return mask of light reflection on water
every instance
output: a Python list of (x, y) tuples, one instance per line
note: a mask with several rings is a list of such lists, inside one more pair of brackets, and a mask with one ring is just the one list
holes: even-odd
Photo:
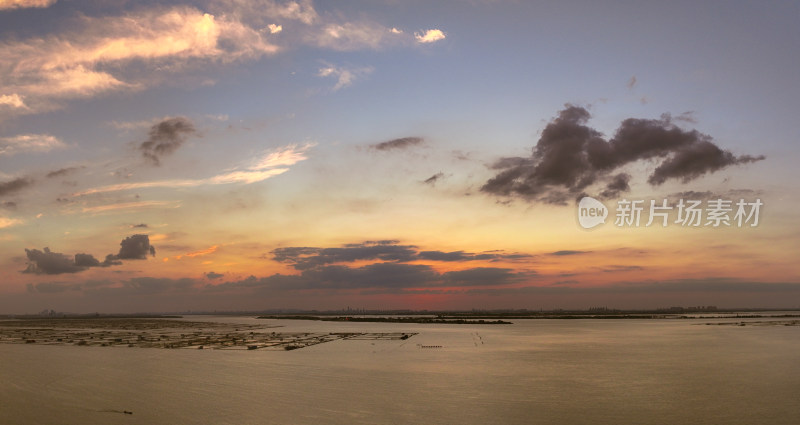
[[(277, 332), (420, 332), (406, 341), (344, 340), (288, 351), (165, 350), (161, 349), (23, 345), (0, 345), (0, 417), (14, 424), (351, 424), (356, 423), (501, 424), (796, 424), (800, 414), (800, 327), (712, 326), (698, 325), (712, 320), (515, 320), (513, 325), (449, 325), (258, 320), (240, 317), (188, 317), (192, 320), (281, 325)], [(419, 345), (439, 345), (443, 348), (419, 349)]]

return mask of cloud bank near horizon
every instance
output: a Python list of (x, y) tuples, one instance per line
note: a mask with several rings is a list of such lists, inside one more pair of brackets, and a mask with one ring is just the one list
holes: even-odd
[(55, 275), (60, 274), (81, 272), (93, 267), (106, 267), (123, 264), (120, 260), (127, 260), (136, 259), (140, 260), (147, 259), (148, 255), (155, 256), (155, 248), (150, 243), (149, 236), (145, 234), (137, 234), (124, 238), (120, 243), (120, 248), (118, 254), (108, 254), (102, 263), (91, 254), (79, 253), (72, 258), (64, 254), (55, 252), (46, 247), (42, 250), (34, 249), (25, 249), (28, 265), (21, 273)]

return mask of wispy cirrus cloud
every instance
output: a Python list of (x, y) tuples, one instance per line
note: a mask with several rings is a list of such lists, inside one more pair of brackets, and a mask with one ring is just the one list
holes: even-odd
[(54, 136), (47, 134), (22, 134), (20, 135), (0, 138), (0, 156), (12, 156), (20, 153), (43, 152), (48, 152), (55, 149), (65, 149), (67, 145)]
[(2, 0), (0, 3), (0, 11), (27, 8), (46, 8), (56, 3), (57, 0)]
[(335, 78), (337, 82), (332, 89), (334, 91), (350, 86), (357, 79), (368, 75), (374, 71), (374, 68), (370, 67), (345, 67), (332, 65), (328, 64), (318, 70), (318, 77), (330, 77)]
[(369, 20), (350, 22), (333, 22), (327, 23), (309, 33), (305, 38), (308, 43), (321, 47), (341, 51), (350, 51), (366, 49), (377, 50), (391, 46), (421, 44), (430, 44), (446, 39), (446, 34), (438, 29), (432, 29), (421, 32), (416, 32), (412, 35), (395, 27), (390, 28)]
[(193, 258), (196, 257), (208, 255), (213, 253), (217, 251), (219, 247), (218, 245), (214, 245), (210, 247), (202, 250), (195, 251), (188, 253), (184, 254), (184, 256)]
[(307, 37), (307, 41), (320, 47), (328, 48), (333, 50), (348, 51), (366, 49), (378, 49), (390, 44), (400, 42), (398, 34), (379, 24), (372, 22), (344, 22), (342, 23), (329, 23), (323, 26), (318, 31), (310, 32)]
[(282, 1), (264, 0), (257, 2), (246, 0), (216, 0), (209, 5), (215, 13), (226, 13), (254, 27), (265, 26), (272, 21), (287, 22), (298, 22), (304, 25), (309, 26), (319, 21), (320, 17), (315, 9), (311, 0)]
[(306, 143), (301, 145), (293, 144), (264, 154), (259, 158), (252, 162), (212, 177), (200, 179), (174, 179), (125, 183), (103, 186), (85, 190), (72, 195), (79, 196), (128, 190), (166, 187), (181, 188), (209, 185), (232, 184), (237, 183), (248, 184), (262, 181), (288, 171), (290, 166), (307, 159), (307, 153), (316, 143)]
[[(49, 34), (0, 43), (0, 110), (14, 114), (32, 114), (61, 107), (70, 99), (94, 97), (112, 92), (145, 90), (190, 70), (200, 71), (207, 65), (223, 65), (256, 60), (302, 45), (337, 51), (377, 50), (392, 46), (408, 46), (419, 43), (432, 43), (446, 38), (439, 28), (411, 34), (393, 27), (387, 27), (363, 15), (352, 18), (341, 12), (318, 14), (311, 1), (273, 1), (208, 0), (203, 6), (156, 6), (134, 5), (116, 15), (101, 16), (79, 15), (75, 18), (66, 19)], [(336, 66), (323, 74), (337, 77), (336, 90), (351, 84), (353, 79), (371, 72), (371, 68), (350, 69)], [(45, 0), (12, 0), (11, 4), (52, 4)]]
[(110, 204), (95, 206), (83, 207), (80, 212), (89, 213), (100, 213), (112, 211), (127, 210), (127, 211), (134, 210), (157, 207), (162, 208), (178, 207), (180, 203), (176, 201), (137, 201), (135, 202), (129, 202)]
[(24, 223), (24, 221), (20, 219), (5, 217), (0, 216), (0, 229), (7, 228), (19, 225), (23, 223)]
[(49, 179), (54, 178), (58, 178), (66, 176), (71, 174), (75, 172), (80, 169), (85, 168), (85, 166), (75, 166), (71, 167), (66, 167), (51, 171), (44, 176)]
[[(62, 99), (88, 97), (109, 91), (142, 89), (156, 83), (152, 80), (153, 70), (176, 72), (196, 61), (215, 61), (227, 63), (242, 59), (250, 59), (277, 52), (279, 48), (268, 40), (268, 36), (225, 15), (215, 16), (191, 7), (177, 6), (170, 8), (144, 9), (119, 16), (95, 17), (83, 16), (73, 23), (73, 30), (43, 37), (12, 41), (0, 44), (0, 77), (4, 79), (3, 103), (21, 108), (23, 97), (29, 107), (40, 110), (54, 107), (53, 102)], [(143, 66), (123, 66), (133, 62)]]
[(9, 194), (14, 193), (31, 186), (34, 184), (34, 181), (28, 178), (22, 177), (5, 182), (0, 182), (0, 196), (4, 196)]

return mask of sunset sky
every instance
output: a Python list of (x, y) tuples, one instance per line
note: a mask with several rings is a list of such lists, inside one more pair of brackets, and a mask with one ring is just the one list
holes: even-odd
[[(703, 305), (726, 307), (800, 307), (800, 229), (798, 117), (800, 102), (800, 4), (793, 2), (404, 1), (250, 1), (0, 0), (0, 313), (35, 313), (45, 309), (69, 312), (140, 312), (287, 309), (456, 309), (649, 308)], [(605, 223), (588, 230), (579, 225), (577, 200), (588, 194), (610, 209)], [(614, 223), (621, 200), (642, 200), (645, 210), (639, 227)], [(696, 227), (677, 222), (679, 200), (701, 200), (702, 222)], [(717, 199), (731, 201), (730, 225), (707, 223), (710, 205)], [(671, 207), (667, 224), (646, 225), (651, 200)], [(760, 200), (759, 216), (738, 226), (735, 217), (739, 200), (748, 205)]]

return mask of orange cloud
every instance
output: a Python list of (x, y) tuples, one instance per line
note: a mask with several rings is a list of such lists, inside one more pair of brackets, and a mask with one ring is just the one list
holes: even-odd
[(207, 255), (216, 252), (218, 248), (218, 245), (214, 245), (206, 249), (193, 252), (185, 254), (185, 256), (190, 257), (195, 257)]

